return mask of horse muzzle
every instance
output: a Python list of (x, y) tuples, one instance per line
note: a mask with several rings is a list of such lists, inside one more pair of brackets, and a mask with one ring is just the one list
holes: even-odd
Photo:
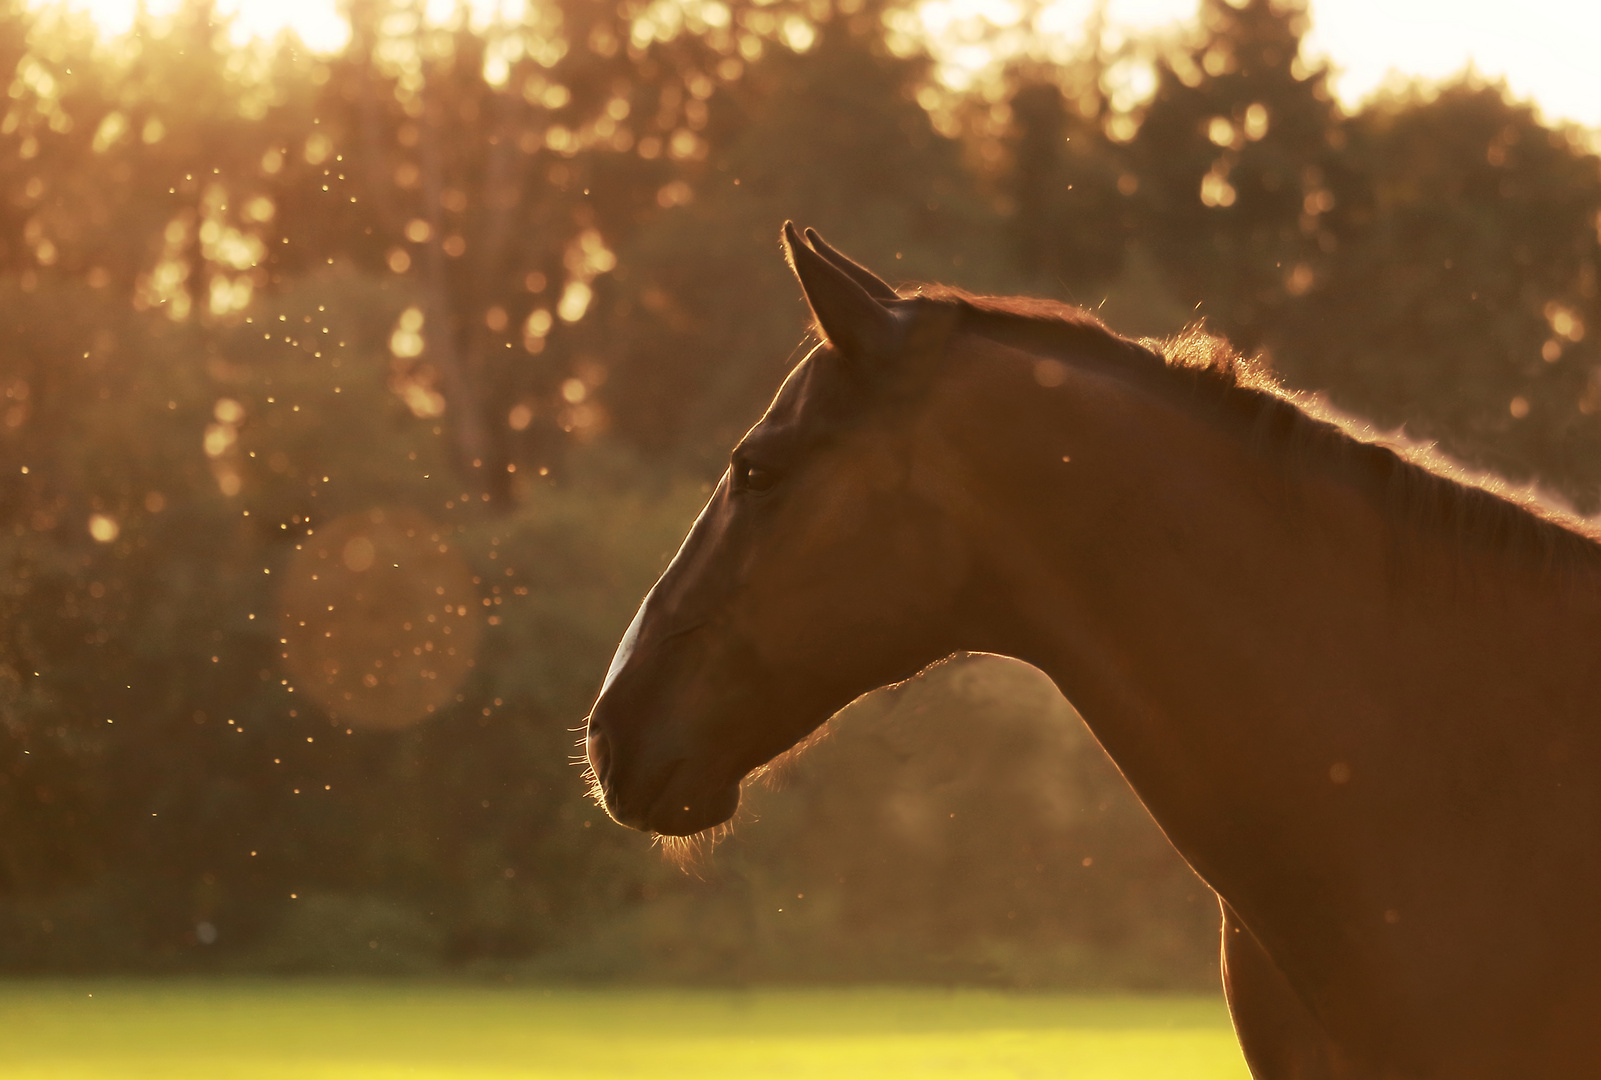
[(719, 825), (731, 818), (737, 809), (740, 796), (738, 783), (719, 783), (699, 774), (688, 759), (680, 756), (655, 765), (636, 754), (631, 761), (623, 762), (613, 739), (592, 721), (586, 736), (586, 752), (605, 811), (618, 823), (637, 830), (671, 836), (687, 836)]

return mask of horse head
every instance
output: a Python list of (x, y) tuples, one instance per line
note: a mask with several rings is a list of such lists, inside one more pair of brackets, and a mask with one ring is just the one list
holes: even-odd
[(808, 232), (804, 238), (786, 223), (782, 240), (824, 340), (791, 371), (765, 413), (733, 450), (729, 465), (674, 559), (646, 597), (620, 643), (588, 721), (586, 750), (597, 788), (611, 817), (626, 825), (670, 836), (686, 836), (722, 823), (736, 812), (742, 778), (803, 739), (856, 696), (910, 676), (961, 647), (952, 627), (967, 577), (964, 541), (945, 513), (919, 489), (919, 426), (931, 370), (939, 365), (952, 323), (948, 308), (906, 297)]

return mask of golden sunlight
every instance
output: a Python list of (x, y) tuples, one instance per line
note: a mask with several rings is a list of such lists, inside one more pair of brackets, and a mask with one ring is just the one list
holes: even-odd
[[(1589, 44), (1601, 39), (1601, 5), (1577, 5), (1561, 0), (1529, 0), (1509, 19), (1504, 5), (1490, 0), (1313, 0), (1306, 58), (1332, 60), (1338, 96), (1350, 107), (1396, 80), (1445, 78), (1470, 68), (1491, 79), (1505, 79), (1515, 96), (1535, 100), (1549, 118), (1601, 129), (1601, 80)], [(1103, 47), (1114, 54), (1135, 38), (1179, 38), (1196, 17), (1197, 0), (925, 0), (886, 17), (903, 41), (927, 41), (939, 62), (941, 79), (956, 90), (968, 87), (1009, 58), (1024, 55), (1059, 62), (1083, 51), (1090, 28), (1099, 22)], [(349, 39), (349, 27), (334, 0), (221, 0), (237, 43), (292, 33), (316, 53), (337, 53)], [(87, 12), (104, 33), (117, 36), (131, 29), (141, 0), (63, 0), (68, 9)], [(465, 6), (476, 25), (522, 18), (523, 0), (470, 0)], [(1114, 88), (1133, 101), (1150, 92), (1144, 64), (1114, 65)], [(461, 8), (447, 0), (432, 0), (424, 5), (432, 21), (449, 22)], [(158, 20), (176, 8), (176, 0), (144, 0), (145, 11)]]
[[(1579, 5), (1560, 0), (1529, 0), (1509, 19), (1505, 5), (1488, 0), (1310, 0), (1311, 27), (1304, 46), (1307, 60), (1328, 59), (1335, 69), (1334, 88), (1349, 108), (1386, 86), (1413, 78), (1442, 80), (1469, 68), (1490, 79), (1505, 79), (1515, 97), (1535, 100), (1547, 117), (1601, 129), (1601, 78), (1593, 59), (1593, 43), (1601, 38), (1601, 5)], [(1017, 0), (924, 0), (915, 20), (938, 59), (943, 81), (959, 90), (981, 81), (1010, 57), (1026, 55), (1045, 61), (1063, 61), (1083, 53), (1088, 36), (1099, 23), (1102, 49), (1115, 55), (1134, 39), (1181, 39), (1197, 15), (1197, 0), (1057, 0), (1033, 5)], [(1131, 100), (1117, 104), (1120, 110), (1154, 90), (1144, 62), (1119, 63), (1109, 71), (1113, 92)], [(910, 33), (914, 20), (903, 20), (895, 29)]]
[[(271, 39), (285, 31), (294, 32), (309, 48), (321, 53), (332, 53), (342, 49), (348, 40), (349, 28), (333, 0), (221, 0), (220, 11), (232, 20), (233, 38), (236, 44), (243, 44), (252, 38)], [(149, 18), (159, 20), (171, 14), (179, 5), (173, 0), (93, 0), (66, 0), (64, 6), (70, 10), (86, 12), (106, 36), (121, 35), (131, 30), (141, 5)]]

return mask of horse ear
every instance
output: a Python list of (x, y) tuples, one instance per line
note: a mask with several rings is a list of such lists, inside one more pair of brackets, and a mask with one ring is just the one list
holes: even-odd
[(813, 248), (836, 267), (851, 277), (876, 299), (883, 301), (900, 299), (899, 295), (889, 284), (824, 241), (815, 229), (808, 227), (803, 232), (804, 238)]
[(847, 358), (864, 364), (887, 363), (900, 352), (903, 334), (898, 318), (857, 280), (804, 242), (791, 222), (786, 222), (783, 229), (783, 241), (789, 263), (800, 282), (809, 305), (824, 336)]

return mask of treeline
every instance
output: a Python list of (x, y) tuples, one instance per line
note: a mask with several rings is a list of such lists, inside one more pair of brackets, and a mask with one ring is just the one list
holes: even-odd
[[(1343, 112), (1298, 50), (1306, 15), (1292, 5), (1211, 0), (1184, 41), (1093, 44), (1068, 65), (1022, 59), (966, 94), (952, 93), (878, 0), (539, 4), (526, 24), (429, 26), (410, 5), (352, 4), (352, 46), (336, 57), (229, 44), (227, 23), (203, 3), (107, 44), (65, 16), (14, 6), (0, 18), (0, 67), (12, 73), (0, 138), (0, 970), (484, 971), (542, 976), (981, 979), (1024, 983), (1186, 985), (1212, 978), (1215, 912), (1064, 705), (1030, 673), (998, 662), (960, 664), (856, 708), (698, 875), (683, 875), (590, 807), (568, 758), (613, 643), (800, 340), (805, 311), (776, 251), (781, 220), (808, 222), (891, 278), (1072, 298), (1130, 333), (1167, 334), (1196, 318), (1270, 359), (1287, 381), (1518, 479), (1537, 478), (1588, 512), (1601, 507), (1601, 298), (1601, 167), (1579, 132), (1552, 127), (1495, 88), (1465, 81)], [(1154, 74), (1154, 94), (1128, 93), (1136, 71)]]

